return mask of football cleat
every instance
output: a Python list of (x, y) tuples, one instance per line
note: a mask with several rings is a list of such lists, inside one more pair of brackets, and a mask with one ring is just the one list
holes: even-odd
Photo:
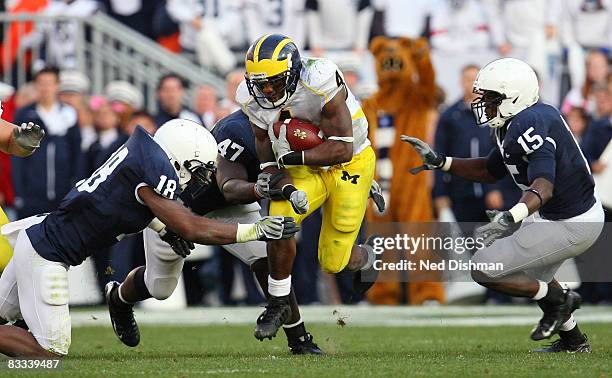
[(582, 342), (572, 343), (562, 338), (555, 341), (545, 347), (534, 350), (534, 352), (545, 353), (557, 353), (561, 352), (572, 353), (591, 353), (593, 348), (589, 345), (587, 335), (583, 334), (584, 339)]
[(570, 290), (565, 293), (565, 299), (564, 303), (557, 305), (549, 305), (548, 309), (533, 330), (531, 334), (531, 339), (537, 341), (550, 338), (552, 336), (558, 333), (565, 319), (577, 309), (580, 308), (582, 300), (581, 296), (575, 292)]
[[(353, 282), (353, 295), (362, 295), (366, 293), (373, 285), (378, 277), (379, 271), (375, 269), (373, 264), (369, 269), (363, 270), (359, 270), (354, 273)], [(379, 235), (373, 235), (368, 238), (364, 244), (370, 246), (373, 250), (374, 246), (374, 241)], [(375, 261), (378, 261), (382, 259), (382, 254), (375, 254)]]
[(138, 345), (140, 340), (140, 335), (138, 327), (134, 317), (133, 309), (133, 305), (123, 303), (117, 304), (112, 298), (113, 292), (119, 289), (119, 283), (115, 281), (111, 281), (105, 285), (105, 296), (113, 329), (116, 335), (121, 341), (124, 344), (130, 347), (134, 347)]
[(292, 340), (288, 340), (288, 345), (292, 353), (296, 355), (305, 355), (309, 354), (316, 355), (325, 355), (325, 352), (322, 351), (313, 340), (313, 336), (307, 332), (306, 334), (298, 338)]
[(266, 338), (271, 339), (276, 336), (277, 333), (281, 326), (286, 323), (291, 316), (291, 309), (289, 303), (288, 296), (284, 296), (280, 297), (270, 296), (269, 302), (264, 311), (258, 318), (254, 334), (255, 338), (261, 341)]

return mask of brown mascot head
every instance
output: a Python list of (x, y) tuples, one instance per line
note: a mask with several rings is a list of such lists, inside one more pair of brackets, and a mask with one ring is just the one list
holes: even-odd
[(375, 59), (378, 84), (381, 89), (390, 86), (396, 86), (401, 83), (403, 86), (418, 82), (418, 74), (415, 62), (425, 54), (429, 53), (427, 42), (423, 39), (395, 38), (390, 38), (382, 36), (378, 36), (373, 39), (370, 45), (370, 50)]

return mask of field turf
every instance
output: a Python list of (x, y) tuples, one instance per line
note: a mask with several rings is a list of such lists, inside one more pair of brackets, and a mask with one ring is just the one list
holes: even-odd
[(46, 377), (149, 377), (234, 376), (255, 377), (297, 376), (302, 377), (440, 376), (445, 377), (504, 376), (571, 377), (612, 377), (612, 327), (608, 324), (584, 324), (580, 326), (589, 336), (595, 352), (589, 355), (545, 354), (530, 353), (530, 349), (542, 345), (528, 340), (530, 326), (498, 327), (425, 327), (419, 328), (354, 326), (315, 325), (310, 327), (316, 341), (329, 354), (324, 357), (290, 356), (283, 333), (272, 341), (259, 342), (252, 337), (252, 326), (225, 325), (180, 327), (141, 325), (142, 343), (135, 349), (126, 348), (116, 339), (110, 327), (81, 327), (73, 329), (71, 353), (60, 370), (53, 372), (28, 371), (16, 372), (7, 370), (5, 361), (1, 361), (0, 376), (42, 374)]

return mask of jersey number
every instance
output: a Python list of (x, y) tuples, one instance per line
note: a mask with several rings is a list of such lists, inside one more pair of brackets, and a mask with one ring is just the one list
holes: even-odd
[[(218, 144), (218, 150), (221, 155), (225, 158), (231, 161), (235, 161), (238, 157), (244, 150), (244, 147), (234, 142), (233, 143), (230, 139), (226, 139), (224, 140)], [(236, 150), (231, 157), (227, 156), (228, 152), (228, 148), (232, 148), (232, 149)]]
[(91, 193), (96, 190), (101, 183), (105, 181), (108, 177), (127, 156), (128, 154), (128, 147), (122, 146), (99, 168), (88, 178), (80, 181), (77, 184), (77, 190), (80, 192), (85, 191)]
[[(531, 135), (535, 128), (531, 127), (526, 131), (518, 138), (518, 142), (527, 154), (529, 154), (533, 152), (543, 145), (543, 138), (537, 134)], [(531, 143), (530, 147), (526, 143)]]
[(163, 196), (169, 199), (174, 199), (175, 192), (177, 185), (176, 181), (172, 179), (168, 179), (166, 175), (161, 175), (159, 183), (155, 189), (159, 193)]

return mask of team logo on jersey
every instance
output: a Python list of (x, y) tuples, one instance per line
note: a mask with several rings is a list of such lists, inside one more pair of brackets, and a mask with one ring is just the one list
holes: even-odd
[(294, 132), (294, 136), (302, 140), (306, 138), (306, 132), (299, 129), (295, 129)]
[(351, 175), (346, 171), (342, 171), (342, 175), (341, 179), (344, 181), (350, 181), (351, 183), (356, 185), (357, 183), (357, 179), (361, 176), (359, 175)]

